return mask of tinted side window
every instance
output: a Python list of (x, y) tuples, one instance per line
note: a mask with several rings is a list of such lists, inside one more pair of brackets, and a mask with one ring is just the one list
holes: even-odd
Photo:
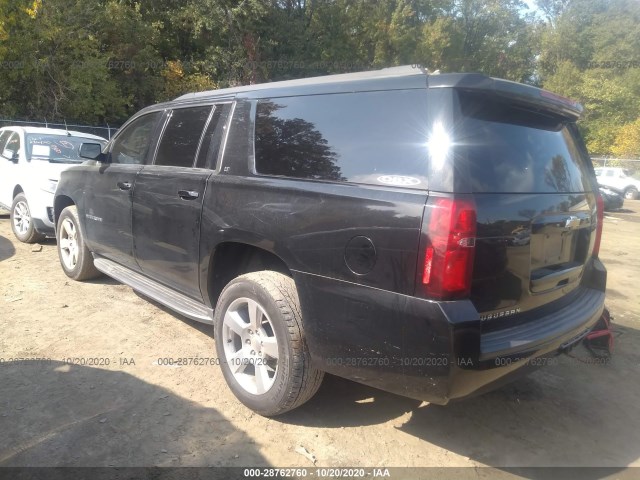
[(18, 152), (20, 148), (20, 138), (18, 133), (14, 132), (8, 139), (6, 145), (5, 144), (4, 150), (8, 150), (11, 154)]
[(193, 167), (196, 153), (200, 142), (205, 124), (211, 112), (211, 106), (186, 108), (173, 110), (159, 145), (155, 162), (156, 165), (187, 167)]
[(4, 130), (0, 135), (0, 152), (3, 152), (7, 141), (12, 132), (9, 130)]
[(255, 165), (257, 173), (298, 178), (374, 184), (391, 184), (426, 189), (427, 160), (426, 135), (426, 90), (407, 90), (348, 94), (336, 94), (263, 100), (257, 105), (255, 140)]
[(224, 127), (230, 108), (230, 104), (221, 104), (216, 106), (210, 121), (207, 126), (203, 136), (197, 156), (196, 167), (201, 168), (207, 168), (216, 169), (218, 156), (224, 133)]
[(541, 192), (556, 193), (583, 192), (591, 190), (590, 171), (591, 161), (581, 150), (577, 129), (559, 118), (523, 109), (510, 104), (461, 94), (462, 118), (454, 142), (458, 167), (467, 165), (472, 187), (474, 192), (511, 192), (516, 193)]
[(110, 153), (112, 163), (127, 164), (144, 164), (146, 159), (155, 126), (162, 112), (154, 112), (149, 114), (141, 116), (128, 125), (118, 136), (114, 141)]

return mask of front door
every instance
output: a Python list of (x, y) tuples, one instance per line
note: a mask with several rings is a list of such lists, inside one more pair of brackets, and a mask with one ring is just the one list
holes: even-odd
[(110, 146), (107, 161), (96, 165), (93, 174), (87, 176), (83, 202), (85, 207), (83, 210), (87, 241), (92, 251), (127, 267), (137, 269), (133, 253), (132, 220), (132, 202), (135, 185), (136, 176), (146, 162), (155, 131), (163, 112), (154, 112), (139, 117), (126, 125), (116, 136)]

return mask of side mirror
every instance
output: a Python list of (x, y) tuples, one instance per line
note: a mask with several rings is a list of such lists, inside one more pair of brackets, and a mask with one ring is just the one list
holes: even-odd
[(80, 148), (79, 152), (79, 156), (82, 158), (100, 161), (104, 161), (104, 156), (102, 153), (102, 145), (95, 143), (83, 143)]

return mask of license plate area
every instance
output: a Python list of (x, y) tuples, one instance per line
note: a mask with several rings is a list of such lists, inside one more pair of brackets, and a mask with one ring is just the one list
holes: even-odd
[(531, 271), (530, 276), (530, 292), (539, 293), (563, 287), (577, 281), (582, 273), (582, 267), (586, 261), (590, 243), (591, 227), (591, 216), (586, 213), (570, 213), (539, 216), (533, 220), (531, 229), (530, 254)]

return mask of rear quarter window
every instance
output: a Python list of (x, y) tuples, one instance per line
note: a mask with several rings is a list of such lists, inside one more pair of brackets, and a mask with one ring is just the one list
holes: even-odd
[(526, 193), (574, 193), (591, 191), (591, 162), (582, 146), (577, 128), (557, 117), (522, 109), (516, 106), (495, 101), (474, 99), (461, 95), (462, 116), (455, 144), (456, 160), (467, 167), (473, 191), (481, 193), (496, 193), (501, 192)]
[(258, 174), (317, 180), (383, 185), (392, 185), (423, 189), (427, 187), (426, 111), (426, 90), (405, 90), (265, 99), (258, 102), (256, 113), (255, 148), (255, 169)]

